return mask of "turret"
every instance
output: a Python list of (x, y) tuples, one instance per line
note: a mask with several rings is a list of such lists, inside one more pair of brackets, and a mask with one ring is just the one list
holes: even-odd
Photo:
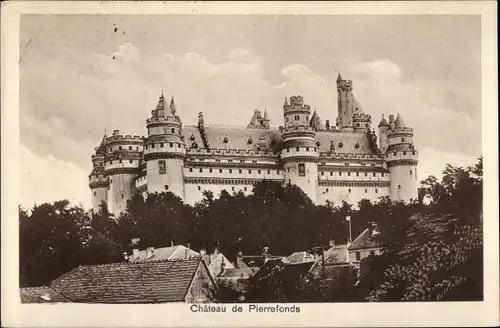
[(95, 148), (95, 153), (92, 157), (92, 161), (93, 167), (92, 171), (89, 176), (89, 186), (91, 190), (91, 201), (92, 209), (95, 213), (99, 210), (99, 206), (103, 201), (107, 204), (107, 192), (109, 185), (105, 173), (106, 149), (106, 141), (107, 137), (106, 132), (103, 137), (99, 146)]
[(315, 143), (315, 130), (309, 125), (310, 106), (304, 104), (302, 95), (290, 97), (290, 104), (285, 98), (284, 111), (284, 115), (285, 125), (283, 131), (283, 148), (281, 152), (281, 159), (283, 163), (285, 175), (285, 182), (300, 187), (313, 202), (317, 202), (316, 189), (318, 177), (317, 166), (319, 155), (319, 151)]
[(165, 109), (165, 100), (162, 92), (155, 110), (151, 111), (151, 117), (146, 120), (146, 125), (148, 132), (148, 136), (145, 141), (144, 146), (144, 159), (146, 163), (147, 181), (147, 188), (148, 192), (172, 192), (184, 200), (184, 176), (183, 169), (186, 150), (184, 142), (182, 123), (180, 119), (177, 115), (177, 110), (173, 96), (172, 96), (169, 107)]
[(382, 154), (385, 154), (386, 151), (388, 146), (388, 137), (387, 135), (389, 127), (389, 123), (386, 120), (382, 114), (382, 118), (378, 126), (379, 130), (379, 148)]
[(388, 146), (385, 155), (387, 166), (390, 171), (391, 177), (391, 198), (394, 200), (401, 200), (407, 202), (418, 199), (418, 178), (417, 173), (418, 157), (418, 153), (414, 146), (413, 135), (413, 129), (406, 126), (400, 115), (394, 121), (394, 116), (390, 115), (389, 129), (393, 124), (394, 128), (387, 131)]
[(357, 133), (366, 133), (366, 132), (371, 130), (371, 117), (369, 114), (365, 114), (365, 113), (360, 112), (358, 113), (353, 114), (353, 120), (354, 132)]
[(267, 112), (267, 108), (265, 111), (263, 117), (261, 111), (257, 109), (255, 109), (252, 117), (248, 125), (247, 124), (247, 129), (269, 129), (270, 123)]
[(107, 138), (106, 146), (105, 172), (109, 185), (107, 199), (108, 197), (108, 210), (117, 216), (126, 211), (127, 201), (132, 198), (135, 192), (135, 179), (138, 173), (139, 163), (143, 149), (143, 140), (141, 136), (121, 135), (118, 129), (115, 129), (111, 137)]
[(339, 72), (337, 80), (337, 86), (338, 108), (337, 126), (340, 131), (353, 131), (353, 121), (352, 123), (354, 107), (354, 101), (352, 91), (353, 86), (352, 84), (352, 80), (343, 80)]

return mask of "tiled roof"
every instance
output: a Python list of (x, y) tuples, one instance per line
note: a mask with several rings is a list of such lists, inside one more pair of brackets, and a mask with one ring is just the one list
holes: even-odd
[(379, 247), (382, 245), (372, 237), (370, 236), (370, 232), (368, 228), (367, 228), (349, 245), (348, 250), (371, 248)]
[(148, 303), (183, 302), (198, 267), (201, 262), (201, 258), (190, 258), (192, 259), (166, 261), (129, 263), (125, 262), (101, 265), (81, 266), (58, 278), (51, 283), (51, 287), (54, 291), (63, 294), (74, 302), (93, 303)]
[[(265, 262), (265, 258), (261, 255), (245, 255), (242, 257), (242, 261), (249, 267), (261, 267)], [(283, 257), (281, 256), (269, 256), (268, 259), (271, 260), (277, 260), (281, 261)]]
[(210, 272), (213, 276), (217, 276), (220, 272), (222, 269), (222, 264), (224, 261), (224, 268), (227, 269), (233, 269), (234, 265), (221, 253), (216, 253), (218, 254), (212, 254), (203, 256), (203, 260), (204, 260)]
[(314, 259), (313, 255), (305, 251), (300, 251), (302, 252), (297, 252), (293, 253), (289, 256), (282, 260), (286, 263), (290, 264), (306, 262), (314, 261)]
[(67, 298), (60, 294), (56, 292), (48, 286), (42, 286), (40, 287), (20, 288), (20, 293), (21, 303), (52, 303), (67, 302), (71, 302)]
[(237, 257), (236, 260), (235, 267), (238, 268), (246, 268), (249, 266), (241, 259), (243, 258)]
[[(259, 149), (260, 140), (265, 140), (265, 147), (261, 147), (261, 150), (266, 150), (272, 152), (279, 152), (281, 145), (281, 136), (279, 130), (251, 129), (232, 127), (222, 127), (206, 126), (205, 129), (208, 143), (210, 148), (215, 149), (225, 149), (254, 150), (254, 151)], [(191, 145), (195, 142), (200, 148), (204, 145), (198, 127), (192, 126), (184, 126), (184, 133), (187, 148), (192, 148)], [(227, 136), (227, 143), (223, 142)], [(190, 139), (193, 135), (194, 140)], [(252, 142), (248, 143), (251, 138)]]
[(150, 261), (170, 260), (179, 259), (183, 259), (189, 257), (195, 257), (200, 255), (199, 253), (188, 248), (182, 245), (178, 245), (174, 246), (159, 248), (155, 248), (152, 255), (148, 257), (147, 250), (140, 250), (137, 257), (131, 256), (127, 259), (131, 262)]
[(325, 251), (324, 258), (325, 256), (325, 265), (339, 264), (348, 262), (348, 256), (347, 249), (348, 245), (336, 245)]
[(395, 122), (395, 127), (406, 127), (406, 126), (400, 115), (401, 114), (398, 114)]
[[(330, 152), (330, 145), (333, 140), (335, 147), (335, 153), (343, 153), (366, 154), (374, 154), (373, 150), (371, 149), (369, 141), (366, 135), (361, 133), (337, 132), (316, 132), (316, 140), (320, 142), (320, 152)], [(339, 143), (342, 143), (342, 147), (340, 147)], [(360, 145), (356, 148), (356, 144)]]
[(260, 268), (255, 267), (247, 267), (245, 268), (234, 268), (225, 270), (218, 275), (218, 277), (223, 278), (249, 278), (253, 276), (259, 269)]
[(382, 118), (378, 126), (379, 127), (385, 126), (389, 126), (389, 124), (385, 118), (384, 117), (383, 115)]

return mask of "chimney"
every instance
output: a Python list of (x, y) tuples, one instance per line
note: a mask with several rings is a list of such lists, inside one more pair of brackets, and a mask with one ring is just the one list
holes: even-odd
[(215, 254), (219, 254), (219, 249), (220, 248), (216, 247), (215, 246), (213, 254), (214, 253)]
[(138, 258), (139, 256), (139, 249), (133, 249), (133, 258), (134, 260)]
[(235, 268), (238, 268), (238, 265), (239, 261), (242, 261), (243, 253), (240, 251), (239, 251), (236, 257), (235, 266)]
[(123, 252), (124, 259), (127, 260), (129, 259), (129, 255), (128, 257), (127, 252)]
[(329, 246), (332, 247), (336, 246), (335, 245), (335, 241), (334, 240), (330, 240), (329, 242)]
[(205, 257), (206, 255), (206, 251), (203, 247), (199, 252), (201, 257)]
[(269, 247), (268, 248), (267, 246), (263, 248), (263, 250), (262, 257), (264, 258), (264, 262), (268, 262), (266, 261), (269, 260), (270, 256)]
[(330, 129), (330, 122), (331, 121), (327, 120), (326, 121), (325, 127), (328, 132)]

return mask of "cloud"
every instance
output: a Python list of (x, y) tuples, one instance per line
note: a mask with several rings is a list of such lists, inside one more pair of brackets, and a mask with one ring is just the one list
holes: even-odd
[(51, 202), (64, 199), (68, 199), (71, 203), (76, 204), (82, 203), (86, 208), (90, 208), (90, 193), (88, 187), (88, 174), (74, 164), (69, 162), (65, 162), (57, 159), (52, 156), (45, 158), (40, 156), (26, 148), (22, 147), (20, 153), (20, 161), (23, 165), (21, 172), (20, 182), (21, 188), (21, 205), (27, 208), (31, 208), (35, 203), (40, 204), (44, 202)]

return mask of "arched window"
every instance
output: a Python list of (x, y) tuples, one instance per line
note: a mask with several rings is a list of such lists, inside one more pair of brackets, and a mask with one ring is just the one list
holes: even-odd
[(412, 170), (409, 170), (409, 174), (411, 177), (412, 173)]
[(401, 189), (401, 185), (398, 185), (398, 189), (400, 190)]

